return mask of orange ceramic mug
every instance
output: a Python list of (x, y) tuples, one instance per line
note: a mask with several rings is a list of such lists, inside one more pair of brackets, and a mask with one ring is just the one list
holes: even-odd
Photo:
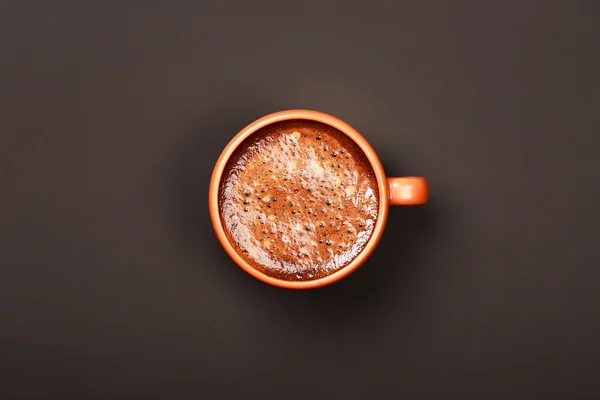
[[(428, 188), (427, 181), (421, 177), (387, 177), (381, 163), (374, 150), (362, 135), (347, 123), (333, 116), (320, 112), (308, 110), (288, 110), (271, 114), (261, 118), (250, 124), (240, 131), (229, 143), (220, 156), (213, 171), (209, 189), (209, 210), (212, 223), (218, 239), (227, 253), (241, 268), (254, 277), (266, 283), (283, 288), (292, 289), (309, 289), (324, 286), (335, 282), (347, 276), (363, 264), (373, 251), (381, 238), (387, 219), (389, 205), (421, 205), (427, 202), (428, 194)], [(371, 235), (361, 252), (348, 264), (332, 274), (313, 280), (295, 281), (279, 279), (268, 275), (253, 267), (240, 256), (233, 245), (226, 236), (221, 215), (219, 209), (219, 191), (223, 173), (230, 158), (236, 149), (245, 139), (265, 126), (287, 120), (309, 120), (319, 122), (330, 126), (342, 132), (354, 141), (364, 153), (369, 161), (376, 177), (380, 198), (377, 218)]]

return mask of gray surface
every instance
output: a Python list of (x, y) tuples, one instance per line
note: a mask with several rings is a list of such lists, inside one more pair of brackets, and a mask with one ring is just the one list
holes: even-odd
[[(137, 6), (116, 2), (3, 2), (0, 8), (1, 89), (0, 94), (0, 362), (2, 399), (28, 395), (86, 398), (247, 398), (436, 399), (445, 398), (510, 399), (600, 397), (600, 301), (598, 109), (598, 45), (590, 2), (433, 2), (372, 8), (372, 14), (349, 5), (340, 9), (321, 1), (316, 8), (291, 2), (287, 11), (243, 1), (224, 4), (195, 2)], [(385, 236), (371, 260), (347, 280), (324, 290), (298, 293), (269, 288), (246, 275), (226, 257), (213, 235), (207, 211), (207, 188), (212, 167), (223, 147), (239, 129), (262, 115), (286, 108), (310, 108), (335, 114), (360, 130), (379, 153), (390, 175), (410, 174), (427, 176), (431, 186), (431, 204), (419, 209), (392, 209)], [(228, 6), (237, 16), (219, 13)]]

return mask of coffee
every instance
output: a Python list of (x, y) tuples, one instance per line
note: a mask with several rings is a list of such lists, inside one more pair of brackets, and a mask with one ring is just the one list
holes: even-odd
[(376, 178), (370, 163), (359, 146), (337, 129), (318, 122), (306, 120), (293, 120), (271, 124), (259, 130), (246, 139), (228, 160), (219, 189), (219, 208), (226, 235), (240, 256), (253, 267), (272, 277), (288, 280), (311, 280), (327, 276), (349, 264), (364, 247), (371, 235), (378, 215), (379, 195)]

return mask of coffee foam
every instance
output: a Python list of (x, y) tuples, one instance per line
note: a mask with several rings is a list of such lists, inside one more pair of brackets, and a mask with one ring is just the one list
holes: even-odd
[(253, 134), (238, 147), (228, 162), (220, 185), (219, 206), (227, 237), (242, 257), (254, 267), (270, 276), (287, 280), (311, 280), (329, 275), (351, 262), (361, 251), (372, 234), (378, 211), (379, 196), (376, 179), (372, 168), (361, 149), (349, 138), (334, 128), (313, 121), (297, 120), (272, 124)]

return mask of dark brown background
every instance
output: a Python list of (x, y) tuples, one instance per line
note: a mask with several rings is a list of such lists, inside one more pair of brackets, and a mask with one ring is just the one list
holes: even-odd
[[(595, 3), (576, 1), (453, 1), (350, 4), (225, 2), (4, 1), (0, 4), (0, 345), (1, 399), (25, 396), (83, 398), (422, 399), (459, 398), (490, 399), (576, 398), (600, 396), (600, 266), (599, 57)], [(264, 114), (288, 108), (309, 108), (328, 112), (348, 121), (364, 134), (379, 153), (389, 173), (425, 175), (431, 184), (431, 203), (423, 208), (392, 210), (385, 236), (375, 254), (361, 270), (340, 284), (315, 292), (289, 292), (268, 287), (246, 275), (228, 259), (213, 236), (207, 210), (207, 189), (211, 170), (222, 148), (240, 128)]]

